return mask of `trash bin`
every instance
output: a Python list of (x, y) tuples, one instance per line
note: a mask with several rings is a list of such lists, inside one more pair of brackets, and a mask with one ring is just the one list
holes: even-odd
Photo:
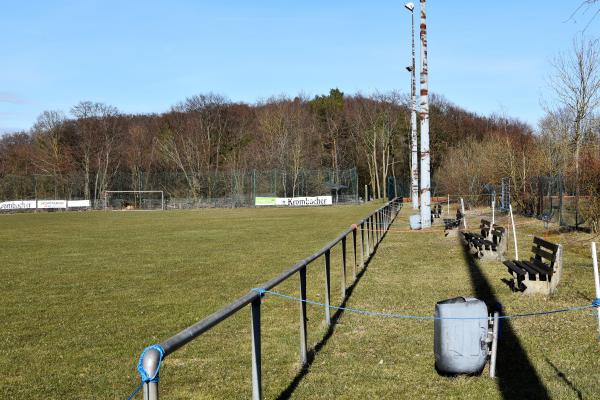
[[(434, 344), (435, 364), (438, 371), (449, 374), (476, 374), (481, 373), (487, 360), (488, 352), (488, 341), (489, 324), (487, 307), (483, 301), (473, 298), (459, 297), (438, 302), (435, 308), (435, 317), (448, 319), (436, 319), (434, 323)], [(472, 319), (459, 319), (461, 318), (474, 318)]]
[(421, 228), (421, 218), (420, 214), (410, 215), (410, 225), (411, 229), (416, 230), (422, 229)]

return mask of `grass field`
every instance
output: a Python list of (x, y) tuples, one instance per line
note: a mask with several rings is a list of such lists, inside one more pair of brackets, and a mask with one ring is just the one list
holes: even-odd
[[(138, 382), (135, 366), (139, 353), (146, 345), (157, 343), (212, 312), (321, 247), (349, 225), (368, 213), (375, 205), (294, 209), (203, 210), (186, 212), (22, 214), (0, 216), (1, 328), (2, 347), (0, 389), (1, 398), (126, 398)], [(308, 372), (298, 373), (298, 304), (267, 295), (262, 308), (263, 332), (263, 378), (265, 398), (473, 398), (600, 398), (600, 345), (597, 339), (597, 320), (587, 311), (511, 321), (505, 324), (499, 344), (498, 377), (441, 377), (433, 369), (433, 324), (339, 313), (332, 331), (323, 324), (323, 310), (309, 305), (309, 342), (317, 351)], [(557, 294), (551, 298), (514, 295), (501, 280), (509, 275), (498, 262), (472, 262), (464, 254), (456, 239), (444, 238), (439, 226), (425, 233), (407, 233), (409, 209), (403, 210), (353, 290), (346, 306), (380, 311), (432, 316), (436, 301), (461, 295), (478, 297), (490, 303), (501, 302), (506, 314), (560, 308), (591, 303), (594, 294), (588, 236), (543, 231), (542, 223), (519, 220), (520, 253), (527, 255), (534, 232), (565, 245), (564, 275)], [(250, 398), (250, 310), (244, 310), (166, 359), (161, 375), (161, 397), (172, 399)], [(317, 262), (308, 271), (308, 298), (319, 301), (323, 299), (323, 270)], [(332, 254), (332, 301), (340, 302), (340, 255), (337, 248)], [(298, 291), (296, 278), (275, 290), (296, 296)], [(478, 216), (473, 213), (468, 223), (475, 228)]]

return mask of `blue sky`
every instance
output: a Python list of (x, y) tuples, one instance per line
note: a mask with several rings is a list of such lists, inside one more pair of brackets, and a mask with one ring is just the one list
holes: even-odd
[[(80, 100), (106, 102), (128, 113), (164, 112), (187, 96), (210, 91), (222, 94), (235, 101), (253, 102), (272, 95), (321, 94), (336, 86), (347, 93), (395, 90), (408, 91), (410, 80), (404, 67), (410, 63), (410, 15), (403, 7), (404, 1), (353, 1), (349, 0), (309, 1), (262, 0), (250, 1), (151, 1), (85, 1), (13, 1), (3, 0), (0, 4), (0, 132), (30, 127), (43, 110), (68, 110)], [(534, 125), (543, 114), (540, 99), (552, 100), (544, 78), (550, 73), (549, 61), (560, 51), (568, 50), (572, 40), (589, 22), (592, 13), (577, 16), (576, 21), (565, 22), (578, 5), (578, 1), (543, 0), (465, 1), (429, 0), (428, 5), (430, 89), (463, 107), (481, 114), (500, 113), (520, 118)], [(591, 37), (600, 37), (600, 16), (588, 26), (586, 34)]]

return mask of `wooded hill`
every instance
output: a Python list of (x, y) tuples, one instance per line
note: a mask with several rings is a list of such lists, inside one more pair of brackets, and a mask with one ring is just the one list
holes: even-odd
[[(359, 187), (368, 183), (375, 197), (384, 197), (386, 176), (394, 176), (407, 190), (410, 173), (410, 110), (408, 97), (395, 92), (369, 95), (346, 95), (337, 89), (332, 89), (329, 94), (311, 98), (298, 97), (294, 98), (276, 97), (253, 104), (236, 103), (216, 94), (197, 95), (189, 98), (162, 114), (128, 115), (109, 105), (83, 101), (73, 107), (67, 115), (59, 111), (45, 111), (30, 131), (7, 134), (0, 138), (0, 177), (42, 175), (51, 176), (56, 183), (59, 196), (73, 195), (73, 182), (79, 182), (82, 197), (97, 200), (103, 191), (111, 189), (111, 181), (119, 174), (127, 174), (136, 188), (143, 187), (143, 173), (178, 172), (185, 175), (185, 180), (192, 197), (206, 196), (200, 183), (201, 177), (228, 171), (269, 170), (276, 169), (297, 176), (301, 171), (327, 168), (335, 172), (356, 166), (359, 176)], [(490, 138), (503, 145), (496, 149), (484, 149), (486, 156), (495, 151), (505, 154), (507, 144), (515, 149), (523, 149), (535, 140), (531, 127), (520, 121), (500, 116), (484, 117), (463, 109), (440, 96), (434, 95), (430, 98), (432, 168), (435, 188), (452, 193), (463, 190), (480, 190), (477, 185), (484, 182), (469, 183), (455, 175), (465, 170), (460, 162), (477, 163), (478, 146), (490, 142)], [(456, 160), (457, 155), (466, 159)]]

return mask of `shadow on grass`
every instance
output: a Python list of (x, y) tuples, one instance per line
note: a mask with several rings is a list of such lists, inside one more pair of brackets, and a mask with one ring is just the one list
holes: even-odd
[[(338, 322), (345, 310), (338, 308), (331, 318), (331, 323), (323, 337), (319, 341), (309, 352), (308, 357), (308, 361), (296, 375), (290, 383), (276, 398), (279, 400), (289, 399), (303, 379), (309, 372), (310, 368), (319, 352), (323, 349), (335, 331)], [(379, 242), (373, 247), (373, 252), (365, 261), (365, 265), (357, 274), (356, 278), (350, 286), (346, 290), (346, 294), (342, 302), (339, 307), (345, 308), (348, 300), (351, 296), (354, 290), (366, 272), (369, 264), (375, 255), (379, 246)], [(387, 232), (383, 232), (380, 242), (385, 238)]]
[(547, 358), (546, 357), (546, 362), (551, 366), (556, 373), (559, 378), (570, 388), (574, 391), (577, 396), (578, 399), (583, 399), (582, 393), (566, 376), (560, 369)]
[[(528, 357), (509, 320), (502, 320), (498, 344), (496, 371), (497, 384), (504, 399), (550, 399), (548, 392)], [(485, 302), (491, 310), (495, 311), (502, 307), (494, 294), (491, 286), (482, 272), (479, 264), (468, 252), (466, 248), (461, 244), (464, 259), (468, 267), (472, 284), (477, 298)]]

